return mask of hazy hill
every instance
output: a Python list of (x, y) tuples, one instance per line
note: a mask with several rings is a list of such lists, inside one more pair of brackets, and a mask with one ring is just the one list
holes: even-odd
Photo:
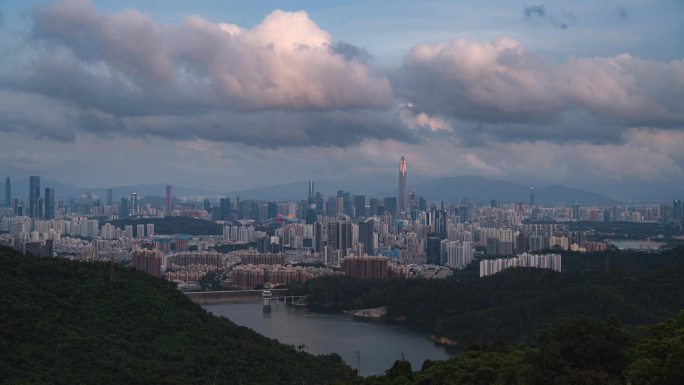
[[(528, 202), (530, 186), (512, 182), (475, 176), (444, 177), (435, 179), (412, 176), (409, 180), (409, 189), (415, 189), (419, 195), (424, 196), (431, 201), (456, 202), (465, 197), (470, 201), (483, 203), (495, 199), (507, 202), (521, 201)], [(308, 190), (308, 181), (303, 180), (294, 182), (226, 192), (219, 192), (180, 186), (173, 186), (174, 197), (178, 197), (203, 196), (217, 197), (224, 196), (263, 200), (299, 200), (305, 198)], [(365, 176), (350, 180), (315, 180), (315, 190), (329, 196), (334, 196), (338, 190), (349, 191), (353, 194), (364, 194), (368, 196), (381, 198), (397, 195), (396, 189), (397, 179), (396, 175), (381, 174), (373, 176)], [(564, 204), (603, 205), (619, 203), (613, 199), (601, 194), (561, 185), (535, 186), (535, 196), (537, 204)], [(678, 197), (678, 190), (653, 188), (645, 189), (626, 188), (621, 191), (620, 199), (625, 201), (656, 202), (667, 201), (673, 197)], [(49, 180), (41, 179), (41, 188), (54, 187), (58, 198), (75, 198), (85, 194), (89, 191), (105, 199), (107, 189), (103, 187), (85, 188)], [(165, 184), (142, 184), (137, 185), (113, 187), (113, 198), (116, 202), (122, 197), (128, 197), (133, 192), (138, 193), (139, 199), (146, 197), (163, 197), (165, 193)], [(24, 200), (28, 195), (28, 179), (12, 180), (13, 196)]]
[[(460, 176), (458, 177), (445, 177), (418, 184), (416, 188), (419, 194), (433, 201), (457, 202), (462, 198), (466, 198), (472, 202), (488, 202), (492, 199), (497, 199), (506, 202), (529, 202), (529, 186), (506, 181), (473, 176)], [(577, 202), (584, 205), (605, 205), (618, 203), (617, 201), (600, 194), (560, 185), (535, 187), (535, 204), (573, 204)]]
[[(425, 197), (430, 201), (458, 202), (462, 198), (467, 198), (471, 202), (483, 203), (494, 199), (509, 202), (517, 201), (528, 202), (529, 196), (529, 186), (506, 181), (473, 176), (460, 176), (458, 177), (445, 177), (432, 180), (417, 181), (413, 183), (418, 194)], [(572, 204), (576, 202), (587, 205), (600, 205), (617, 203), (617, 201), (599, 194), (559, 185), (535, 188), (535, 198), (537, 204)], [(324, 193), (329, 196), (336, 194), (337, 190), (349, 191), (353, 194), (365, 194), (369, 197), (376, 197), (381, 198), (398, 195), (393, 185), (395, 181), (382, 179), (372, 184), (359, 181), (315, 181), (316, 190)], [(268, 200), (284, 199), (291, 200), (299, 200), (306, 196), (308, 182), (303, 181), (289, 183), (227, 193), (231, 196)], [(373, 188), (373, 186), (381, 186), (382, 190)], [(393, 189), (387, 189), (389, 185)]]
[(258, 334), (250, 329), (238, 326), (226, 319), (212, 316), (173, 287), (170, 283), (142, 272), (103, 263), (80, 263), (61, 259), (24, 257), (9, 249), (0, 247), (0, 289), (3, 293), (0, 308), (0, 384), (302, 384), (347, 383), (356, 379), (354, 372), (337, 355), (315, 356), (299, 351)]
[[(72, 184), (63, 183), (47, 179), (41, 178), (41, 197), (46, 187), (55, 188), (56, 195), (59, 199), (72, 198), (77, 198), (85, 194), (89, 191), (91, 194), (98, 195), (102, 200), (106, 199), (107, 187), (93, 187), (89, 188), (76, 186)], [(165, 196), (165, 192), (166, 184), (143, 184), (123, 186), (112, 186), (114, 201), (119, 201), (123, 197), (129, 197), (131, 193), (136, 192), (139, 198), (147, 196)], [(222, 193), (196, 188), (191, 188), (180, 186), (173, 186), (173, 194), (175, 197), (182, 196), (205, 195), (210, 196), (218, 196)], [(14, 198), (24, 199), (28, 199), (29, 179), (12, 179), (12, 193)], [(4, 179), (2, 184), (4, 187)]]

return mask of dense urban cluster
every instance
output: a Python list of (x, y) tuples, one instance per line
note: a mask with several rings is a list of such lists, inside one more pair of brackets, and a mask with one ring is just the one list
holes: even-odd
[[(306, 198), (299, 201), (263, 201), (238, 197), (210, 196), (180, 201), (174, 198), (172, 185), (166, 186), (163, 198), (138, 197), (137, 192), (115, 197), (111, 187), (103, 197), (88, 193), (79, 198), (61, 199), (53, 187), (41, 190), (40, 176), (29, 177), (29, 196), (25, 199), (13, 197), (10, 178), (6, 178), (4, 206), (0, 210), (0, 243), (37, 256), (60, 256), (81, 260), (110, 260), (130, 262), (134, 267), (179, 283), (184, 287), (197, 288), (196, 283), (208, 277), (223, 287), (248, 288), (275, 286), (326, 274), (341, 273), (361, 278), (443, 278), (479, 259), (481, 276), (489, 275), (509, 266), (547, 267), (561, 271), (559, 256), (557, 262), (534, 264), (517, 263), (526, 255), (546, 250), (587, 252), (604, 251), (609, 247), (606, 241), (592, 236), (592, 228), (575, 228), (574, 223), (659, 223), (682, 227), (682, 203), (677, 199), (671, 204), (636, 206), (584, 207), (577, 204), (551, 206), (536, 204), (534, 189), (530, 188), (528, 202), (501, 202), (494, 198), (487, 204), (476, 204), (464, 198), (457, 202), (429, 202), (416, 191), (407, 190), (407, 161), (402, 156), (399, 166), (399, 185), (396, 196), (379, 198), (339, 191), (332, 197), (316, 190), (314, 182), (309, 182)], [(658, 246), (647, 239), (638, 245), (643, 249), (653, 249)], [(500, 259), (517, 255), (517, 259)]]

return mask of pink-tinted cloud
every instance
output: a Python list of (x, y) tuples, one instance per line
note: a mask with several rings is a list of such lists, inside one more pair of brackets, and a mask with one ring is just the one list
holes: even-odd
[(316, 25), (305, 12), (274, 11), (253, 29), (244, 29), (232, 24), (210, 22), (199, 16), (191, 16), (180, 24), (162, 24), (136, 10), (111, 15), (99, 13), (88, 0), (67, 0), (33, 10), (34, 37), (51, 41), (57, 40), (73, 51), (77, 58), (84, 63), (103, 63), (108, 69), (124, 75), (131, 83), (141, 88), (160, 87), (171, 90), (189, 88), (210, 93), (221, 100), (217, 103), (225, 109), (306, 109), (369, 108), (388, 107), (392, 101), (391, 86), (386, 78), (373, 76), (364, 62), (336, 53), (331, 35)]
[(601, 119), (624, 123), (668, 127), (684, 127), (684, 63), (684, 59), (664, 62), (643, 59), (625, 54), (612, 57), (571, 58), (562, 63), (552, 63), (524, 50), (521, 43), (511, 38), (502, 38), (494, 42), (480, 42), (464, 39), (414, 46), (404, 57), (402, 67), (395, 79), (400, 94), (419, 111), (450, 116), (459, 119), (496, 123), (507, 122), (548, 123), (558, 119), (561, 114), (584, 112)]

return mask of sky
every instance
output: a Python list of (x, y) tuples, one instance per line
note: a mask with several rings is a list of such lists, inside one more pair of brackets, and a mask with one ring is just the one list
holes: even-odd
[(632, 0), (523, 2), (517, 1), (170, 1), (4, 0), (0, 2), (0, 172), (15, 178), (37, 175), (82, 186), (110, 186), (143, 183), (167, 183), (225, 191), (303, 180), (341, 180), (396, 173), (400, 156), (407, 158), (409, 175), (425, 177), (477, 175), (535, 185), (561, 184), (593, 190), (645, 185), (684, 188), (684, 1)]

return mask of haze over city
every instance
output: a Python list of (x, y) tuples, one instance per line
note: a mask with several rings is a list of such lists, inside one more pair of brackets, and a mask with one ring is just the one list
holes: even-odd
[(257, 2), (201, 0), (27, 0), (0, 2), (0, 334), (0, 384), (338, 384), (361, 385), (475, 384), (554, 385), (599, 384), (629, 385), (684, 384), (684, 111), (684, 2), (680, 0), (587, 0), (534, 3), (515, 1), (311, 1)]
[(18, 179), (34, 174), (88, 188), (161, 182), (224, 191), (304, 180), (338, 180), (393, 175), (398, 156), (410, 158), (413, 177), (476, 175), (539, 186), (557, 183), (613, 195), (646, 185), (678, 189), (684, 176), (684, 104), (684, 71), (681, 16), (684, 5), (678, 1), (575, 1), (533, 5), (520, 2), (351, 2), (297, 2), (244, 4), (240, 2), (126, 2), (71, 0), (6, 2), (1, 5), (0, 44), (0, 161), (4, 173)]

